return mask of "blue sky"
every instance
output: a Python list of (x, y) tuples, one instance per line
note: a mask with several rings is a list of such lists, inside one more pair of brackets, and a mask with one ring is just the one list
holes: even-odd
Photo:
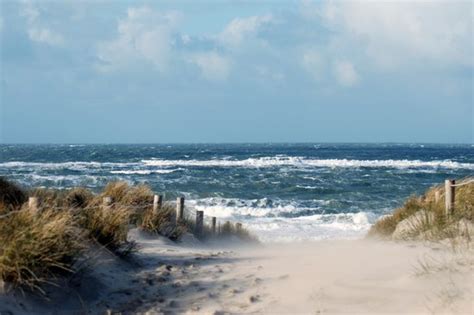
[(1, 50), (0, 143), (79, 143), (229, 142), (415, 142), (472, 143), (474, 138), (473, 121), (473, 3), (450, 1), (422, 2), (314, 1), (260, 1), (227, 0), (215, 1), (1, 1), (0, 38)]

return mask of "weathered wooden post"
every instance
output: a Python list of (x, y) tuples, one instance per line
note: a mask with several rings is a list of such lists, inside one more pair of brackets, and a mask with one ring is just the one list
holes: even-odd
[(455, 180), (449, 179), (445, 181), (445, 202), (446, 216), (448, 216), (453, 213), (455, 202)]
[(112, 202), (112, 198), (108, 196), (104, 196), (106, 197), (103, 197), (103, 202), (102, 202), (104, 210), (105, 209), (110, 209), (111, 207)]
[(217, 219), (216, 217), (212, 217), (211, 222), (211, 226), (212, 234), (215, 235), (216, 233), (216, 223)]
[(153, 206), (153, 213), (157, 213), (160, 208), (161, 210), (162, 204), (162, 195), (154, 195)]
[(196, 211), (196, 219), (195, 230), (195, 234), (198, 236), (202, 236), (203, 232), (203, 225), (204, 211)]
[(435, 192), (435, 203), (438, 203), (440, 199), (440, 192), (441, 191), (437, 190)]
[(28, 202), (28, 207), (31, 211), (36, 212), (38, 211), (39, 205), (38, 198), (36, 197), (29, 197)]
[(183, 197), (179, 197), (177, 198), (176, 215), (176, 221), (177, 223), (182, 221), (183, 219), (184, 221), (184, 206), (185, 198)]
[(221, 223), (219, 220), (218, 225), (218, 234), (220, 235), (222, 232)]
[(236, 223), (236, 229), (237, 233), (240, 233), (242, 229), (242, 223)]

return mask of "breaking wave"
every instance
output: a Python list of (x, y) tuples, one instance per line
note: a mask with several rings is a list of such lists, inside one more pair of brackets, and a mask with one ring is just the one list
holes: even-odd
[(163, 160), (159, 159), (145, 160), (141, 160), (145, 165), (149, 166), (168, 167), (172, 166), (195, 167), (233, 167), (264, 168), (280, 166), (308, 167), (327, 168), (358, 168), (362, 167), (371, 168), (396, 168), (400, 169), (413, 168), (434, 168), (457, 169), (474, 169), (474, 163), (464, 163), (448, 160), (427, 161), (415, 160), (360, 160), (338, 159), (309, 159), (301, 157), (262, 157), (260, 158), (250, 158), (242, 160), (213, 159), (211, 160)]

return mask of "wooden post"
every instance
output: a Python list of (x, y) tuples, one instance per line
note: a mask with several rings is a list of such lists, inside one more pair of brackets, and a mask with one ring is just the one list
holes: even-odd
[(211, 227), (212, 231), (212, 234), (215, 235), (216, 233), (216, 219), (217, 221), (216, 217), (212, 217), (212, 222), (211, 220), (212, 224), (211, 222), (212, 226)]
[(185, 198), (183, 197), (179, 197), (177, 198), (176, 215), (176, 222), (179, 222), (183, 220), (184, 218), (184, 206)]
[(110, 209), (112, 202), (112, 198), (108, 196), (104, 196), (106, 197), (103, 197), (103, 208), (106, 209)]
[(7, 291), (6, 283), (2, 280), (0, 278), (0, 295), (2, 295), (6, 293)]
[(195, 234), (198, 236), (202, 236), (203, 232), (203, 225), (204, 211), (196, 211), (196, 217)]
[(221, 222), (218, 222), (218, 234), (220, 235), (222, 232), (221, 226)]
[(154, 195), (153, 206), (153, 213), (157, 213), (160, 208), (161, 210), (162, 204), (162, 195)]
[(28, 202), (28, 206), (31, 211), (36, 212), (37, 212), (39, 207), (38, 206), (38, 198), (36, 197), (29, 197)]
[(236, 228), (237, 232), (240, 232), (242, 229), (242, 224), (240, 223), (236, 223)]
[(445, 202), (446, 216), (448, 216), (453, 213), (455, 202), (455, 180), (451, 180), (447, 179), (449, 180), (445, 180)]
[(441, 191), (437, 190), (435, 192), (435, 203), (438, 203), (440, 199), (440, 192)]

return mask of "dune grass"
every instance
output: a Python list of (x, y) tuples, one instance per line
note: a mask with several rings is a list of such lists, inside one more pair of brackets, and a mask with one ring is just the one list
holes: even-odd
[[(397, 209), (390, 215), (383, 217), (372, 226), (368, 233), (368, 237), (374, 237), (391, 238), (399, 223), (408, 218), (413, 218), (415, 214), (421, 213), (421, 218), (417, 224), (413, 224), (412, 229), (407, 237), (412, 238), (422, 236), (429, 239), (436, 240), (461, 236), (466, 237), (471, 237), (468, 235), (459, 235), (465, 233), (455, 227), (461, 222), (470, 222), (474, 223), (474, 183), (470, 182), (474, 178), (467, 178), (457, 181), (457, 184), (468, 183), (468, 184), (462, 186), (456, 187), (456, 198), (454, 211), (447, 217), (445, 213), (445, 208), (444, 185), (438, 185), (433, 187), (421, 196), (411, 196), (402, 207)], [(437, 191), (440, 197), (438, 201), (435, 200)]]
[(186, 227), (180, 224), (176, 225), (175, 220), (176, 211), (172, 204), (164, 203), (161, 208), (155, 211), (151, 208), (146, 209), (143, 213), (139, 226), (143, 230), (161, 235), (169, 238), (172, 240), (177, 240), (187, 231)]
[(41, 285), (52, 282), (56, 276), (74, 271), (73, 265), (84, 246), (81, 230), (77, 227), (72, 214), (68, 212), (62, 212), (46, 209), (40, 213), (35, 213), (27, 209), (14, 212), (0, 220), (0, 279), (14, 286), (44, 293)]
[[(127, 240), (129, 227), (138, 227), (144, 230), (177, 240), (186, 232), (194, 232), (194, 223), (191, 219), (175, 224), (175, 206), (165, 203), (158, 211), (153, 211), (153, 191), (146, 185), (130, 186), (124, 182), (111, 182), (98, 195), (85, 188), (76, 188), (69, 190), (37, 189), (27, 192), (16, 185), (4, 179), (0, 179), (0, 279), (15, 287), (45, 293), (42, 286), (47, 283), (54, 283), (55, 279), (65, 274), (75, 272), (74, 263), (81, 258), (81, 252), (96, 243), (121, 257), (127, 256), (136, 249), (135, 243)], [(246, 230), (229, 224), (223, 226), (221, 236), (234, 236), (247, 240), (254, 240)], [(37, 212), (28, 208), (26, 203), (28, 196), (36, 196), (40, 202)], [(202, 240), (212, 236), (210, 228), (205, 226)], [(104, 196), (113, 198), (111, 205), (103, 205)]]

